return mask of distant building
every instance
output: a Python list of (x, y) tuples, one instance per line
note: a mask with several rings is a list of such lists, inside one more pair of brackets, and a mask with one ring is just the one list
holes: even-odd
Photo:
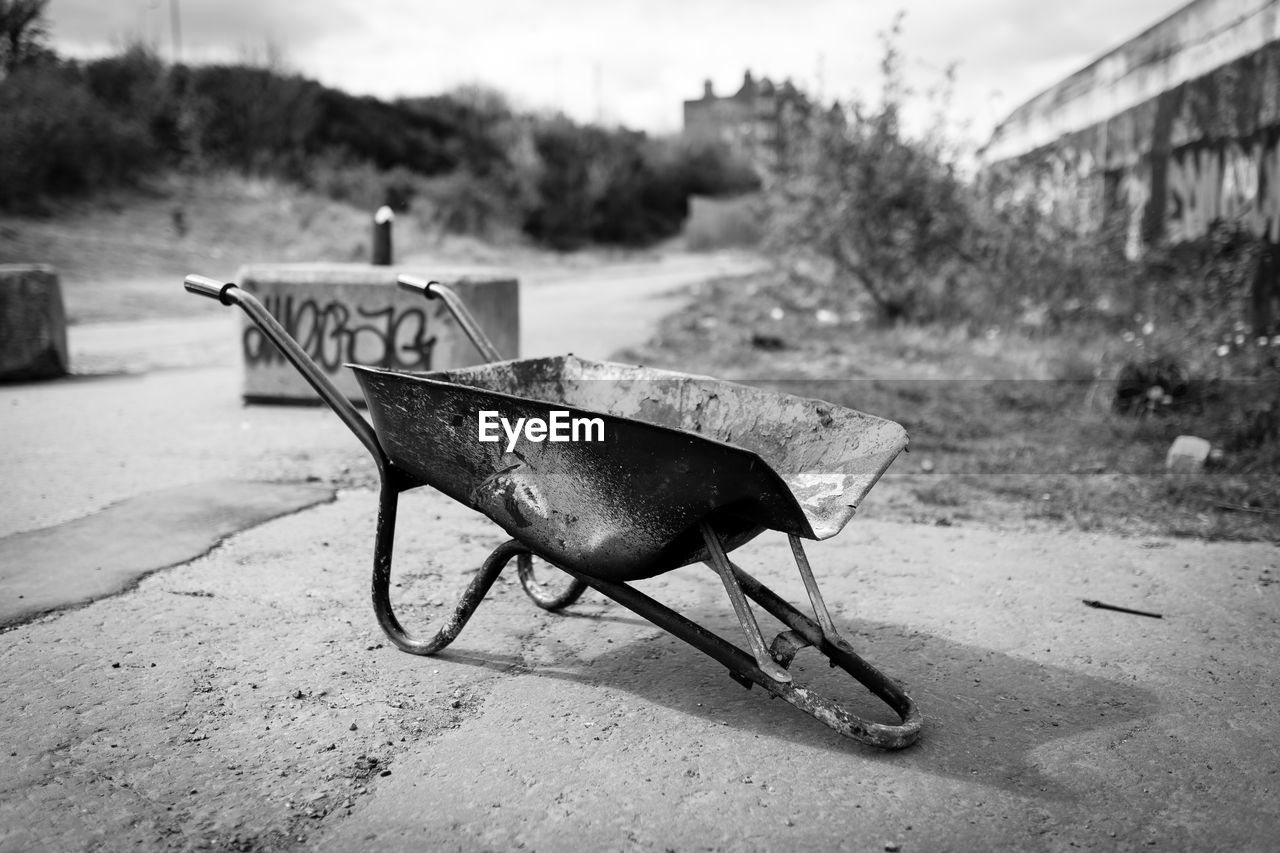
[(730, 96), (716, 96), (710, 79), (705, 82), (702, 98), (683, 101), (683, 133), (690, 140), (722, 141), (745, 151), (777, 151), (780, 110), (785, 97), (795, 91), (788, 81), (776, 87), (766, 76), (757, 82), (747, 70), (741, 88)]

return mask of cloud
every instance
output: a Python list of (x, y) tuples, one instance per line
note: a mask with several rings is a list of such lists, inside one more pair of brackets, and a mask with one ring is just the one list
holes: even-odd
[(234, 59), (246, 50), (255, 51), (272, 44), (287, 55), (293, 50), (304, 50), (327, 36), (349, 30), (359, 22), (341, 0), (310, 0), (305, 5), (273, 0), (58, 0), (47, 7), (51, 33), (60, 50), (77, 55), (99, 55), (136, 41), (154, 45), (167, 57), (173, 47), (174, 21), (176, 15), (184, 60)]
[[(700, 96), (705, 78), (722, 94), (737, 90), (745, 70), (780, 81), (787, 78), (826, 97), (875, 96), (879, 88), (880, 33), (889, 28), (899, 7), (907, 12), (901, 41), (909, 82), (919, 91), (935, 84), (948, 64), (960, 65), (952, 105), (980, 137), (1013, 107), (1175, 10), (1180, 0), (1086, 0), (1054, 5), (1032, 0), (905, 0), (893, 6), (867, 0), (689, 0), (661, 3), (646, 0), (316, 0), (176, 0), (181, 15), (183, 57), (190, 61), (234, 60), (270, 45), (282, 53), (287, 66), (339, 88), (386, 97), (432, 93), (475, 81), (503, 90), (521, 107), (565, 110), (580, 120), (603, 118), (655, 131), (679, 130), (682, 100)], [(139, 36), (169, 52), (171, 0), (55, 0), (48, 9), (57, 48), (74, 55), (101, 54)]]

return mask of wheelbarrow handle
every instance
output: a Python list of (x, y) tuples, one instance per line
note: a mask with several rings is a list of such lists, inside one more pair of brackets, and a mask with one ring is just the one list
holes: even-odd
[(484, 359), (491, 363), (505, 360), (503, 356), (474, 319), (459, 296), (446, 286), (436, 281), (430, 281), (406, 274), (399, 274), (396, 280), (399, 287), (405, 290), (420, 293), (429, 300), (439, 298), (443, 301), (456, 321)]
[(372, 427), (286, 330), (255, 296), (232, 283), (224, 283), (208, 277), (192, 274), (184, 278), (184, 288), (190, 293), (215, 299), (228, 306), (239, 305), (263, 334), (299, 372), (325, 402), (364, 445), (370, 453), (384, 478), (389, 470), (389, 461)]
[(216, 299), (226, 305), (236, 304), (226, 299), (224, 293), (236, 285), (229, 283), (224, 283), (211, 278), (194, 274), (190, 274), (184, 280), (184, 288), (190, 293)]

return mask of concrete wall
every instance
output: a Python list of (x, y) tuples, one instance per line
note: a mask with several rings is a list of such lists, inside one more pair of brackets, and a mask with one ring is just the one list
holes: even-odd
[(1137, 256), (1151, 243), (1184, 241), (1205, 235), (1214, 219), (1238, 219), (1270, 243), (1280, 240), (1280, 0), (1197, 0), (1016, 109), (996, 130), (982, 157), (989, 172), (1044, 204), (1067, 212), (1089, 226), (1120, 216), (1130, 256)]
[(0, 265), (0, 381), (19, 381), (51, 378), (63, 375), (69, 370), (66, 320), (58, 273), (51, 267), (43, 265)]
[(758, 193), (731, 198), (723, 199), (695, 196), (689, 196), (689, 212), (683, 230), (688, 248), (696, 251), (733, 247), (758, 247), (763, 239), (762, 216), (763, 202)]
[[(400, 272), (446, 284), (456, 291), (478, 323), (505, 358), (516, 358), (519, 353), (518, 281), (508, 273), (479, 270), (414, 269), (383, 266), (330, 264), (320, 265), (253, 265), (240, 270), (236, 283), (256, 296), (350, 400), (364, 400), (353, 374), (343, 366), (346, 362), (418, 372), (467, 366), (484, 362), (441, 300), (429, 300), (395, 286), (395, 278)], [(253, 401), (308, 401), (318, 399), (308, 384), (246, 317), (242, 327), (241, 347), (244, 365), (244, 398)]]
[(1205, 76), (1280, 39), (1280, 18), (1276, 0), (1196, 0), (1014, 110), (996, 129), (986, 151), (987, 160), (996, 161), (1017, 157), (1052, 143), (1064, 135), (1086, 130), (1181, 85)]

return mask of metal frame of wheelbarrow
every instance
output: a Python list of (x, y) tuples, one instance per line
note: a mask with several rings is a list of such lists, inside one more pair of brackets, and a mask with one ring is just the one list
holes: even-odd
[[(381, 481), (372, 578), (372, 600), (378, 622), (392, 643), (401, 650), (418, 655), (432, 655), (448, 646), (458, 635), (503, 569), (514, 557), (523, 589), (538, 606), (553, 612), (574, 603), (588, 586), (722, 663), (733, 679), (749, 689), (755, 683), (845, 736), (880, 748), (899, 749), (918, 739), (924, 720), (911, 698), (896, 683), (857, 655), (836, 631), (797, 536), (789, 535), (793, 553), (817, 619), (806, 616), (727, 558), (717, 534), (706, 521), (699, 523), (710, 558), (707, 563), (720, 576), (751, 648), (750, 654), (627, 584), (605, 580), (565, 568), (543, 554), (537, 555), (572, 578), (566, 589), (556, 592), (539, 583), (533, 572), (532, 549), (514, 538), (501, 544), (487, 556), (439, 630), (429, 639), (418, 639), (403, 628), (390, 602), (390, 580), (399, 493), (419, 486), (397, 471), (373, 428), (255, 296), (232, 284), (191, 274), (183, 283), (189, 292), (239, 306), (364, 445), (373, 458)], [(859, 717), (833, 701), (794, 683), (788, 670), (798, 651), (811, 645), (887, 704), (901, 720), (900, 724), (876, 723)], [(455, 293), (441, 284), (401, 275), (397, 284), (431, 299), (441, 298), (458, 324), (487, 361), (501, 361), (501, 356)], [(767, 648), (747, 599), (753, 600), (787, 627)]]

